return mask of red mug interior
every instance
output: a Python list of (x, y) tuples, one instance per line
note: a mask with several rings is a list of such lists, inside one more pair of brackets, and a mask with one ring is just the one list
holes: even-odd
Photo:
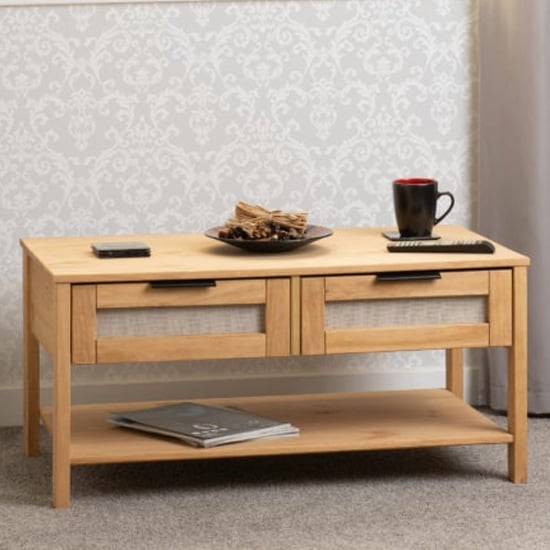
[(395, 182), (397, 184), (409, 185), (410, 184), (423, 184), (436, 183), (436, 180), (432, 178), (399, 178), (401, 179), (396, 179)]

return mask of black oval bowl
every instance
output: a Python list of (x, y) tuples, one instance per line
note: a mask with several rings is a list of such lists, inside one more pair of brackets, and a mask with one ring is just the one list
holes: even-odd
[(250, 252), (263, 253), (278, 253), (293, 250), (304, 246), (321, 239), (331, 236), (334, 232), (330, 229), (325, 227), (313, 225), (308, 225), (306, 228), (305, 237), (300, 239), (277, 240), (269, 239), (259, 239), (253, 240), (239, 239), (223, 238), (219, 236), (219, 232), (223, 229), (223, 226), (219, 226), (208, 229), (204, 234), (205, 236)]

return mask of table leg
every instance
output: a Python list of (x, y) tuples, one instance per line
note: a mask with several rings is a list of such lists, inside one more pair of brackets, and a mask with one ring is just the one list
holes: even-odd
[(57, 508), (68, 508), (70, 504), (70, 449), (71, 427), (70, 350), (70, 284), (58, 284), (56, 288), (56, 338), (53, 371), (53, 414), (52, 437), (53, 467), (52, 472), (53, 506)]
[(508, 424), (509, 430), (515, 437), (508, 449), (508, 458), (509, 480), (519, 483), (525, 483), (527, 479), (527, 269), (523, 267), (518, 267), (513, 269), (513, 341), (508, 353)]
[(23, 313), (24, 317), (23, 334), (23, 402), (24, 452), (26, 456), (35, 456), (39, 454), (40, 450), (39, 434), (40, 418), (40, 379), (39, 344), (32, 331), (31, 302), (30, 260), (26, 253), (23, 260), (23, 294), (24, 308)]
[(463, 399), (463, 348), (458, 348), (454, 349), (446, 349), (446, 388), (458, 397)]

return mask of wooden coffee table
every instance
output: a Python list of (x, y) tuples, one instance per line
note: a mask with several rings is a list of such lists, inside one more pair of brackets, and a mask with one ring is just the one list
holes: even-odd
[[(53, 506), (69, 507), (71, 465), (388, 449), (449, 445), (504, 444), (508, 447), (510, 481), (527, 481), (527, 257), (497, 244), (495, 254), (388, 254), (382, 228), (337, 229), (333, 236), (293, 251), (277, 254), (252, 254), (194, 234), (116, 236), (109, 240), (142, 240), (152, 247), (150, 258), (96, 259), (89, 245), (106, 237), (22, 238), (24, 260), (24, 351), (25, 453), (29, 456), (39, 454), (39, 426), (41, 418), (52, 436)], [(115, 427), (105, 421), (111, 410), (146, 407), (148, 403), (71, 404), (71, 368), (78, 365), (246, 357), (299, 356), (425, 349), (446, 349), (446, 387), (434, 389), (252, 397), (199, 400), (243, 407), (253, 412), (292, 422), (300, 428), (300, 437), (247, 442), (206, 449), (193, 448), (173, 441)], [(462, 349), (496, 347), (508, 349), (508, 428), (503, 429), (463, 401)], [(53, 360), (52, 407), (41, 407), (39, 345), (46, 350)], [(474, 239), (483, 237), (458, 226), (438, 226), (438, 233), (445, 239)], [(418, 280), (409, 276), (424, 271), (438, 272), (441, 278)], [(382, 280), (387, 272), (399, 275), (397, 282)]]

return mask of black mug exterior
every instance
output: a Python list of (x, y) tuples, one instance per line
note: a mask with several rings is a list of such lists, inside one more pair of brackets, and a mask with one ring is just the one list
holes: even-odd
[[(431, 236), (433, 227), (444, 219), (450, 212), (454, 205), (454, 196), (449, 192), (439, 192), (437, 180), (425, 178), (416, 178), (412, 179), (401, 179), (393, 181), (393, 195), (395, 215), (399, 232), (402, 238), (427, 237)], [(449, 197), (450, 203), (446, 211), (440, 216), (436, 217), (437, 203), (438, 199), (443, 196)]]

